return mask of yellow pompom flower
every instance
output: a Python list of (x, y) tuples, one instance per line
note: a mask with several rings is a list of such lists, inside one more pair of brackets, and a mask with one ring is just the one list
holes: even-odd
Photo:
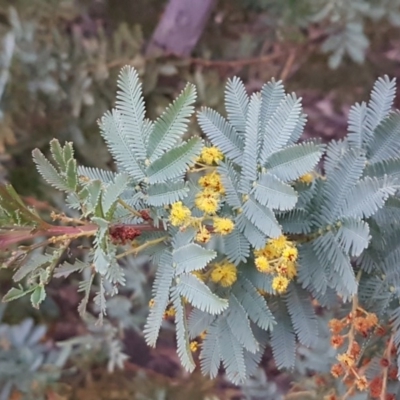
[(200, 160), (204, 162), (204, 163), (208, 165), (212, 165), (214, 163), (218, 164), (218, 162), (224, 158), (223, 154), (217, 147), (211, 146), (213, 147), (204, 147), (200, 155)]
[(257, 257), (262, 256), (268, 259), (268, 260), (272, 260), (279, 257), (281, 253), (281, 251), (277, 250), (272, 244), (268, 243), (264, 248), (257, 250), (254, 251), (254, 255)]
[(197, 232), (195, 240), (198, 242), (202, 243), (206, 243), (210, 240), (211, 236), (211, 235), (207, 228), (203, 225), (201, 225), (201, 226), (198, 232)]
[(269, 273), (273, 272), (273, 269), (270, 264), (267, 258), (263, 256), (260, 256), (255, 259), (255, 264), (258, 271), (262, 273)]
[(271, 239), (268, 244), (269, 245), (275, 250), (279, 252), (282, 252), (290, 243), (284, 235), (282, 235), (275, 239)]
[(285, 293), (290, 282), (289, 279), (283, 276), (278, 275), (278, 276), (275, 277), (272, 282), (272, 288), (279, 293)]
[(215, 214), (218, 208), (219, 199), (219, 195), (217, 193), (208, 191), (209, 190), (205, 190), (205, 191), (200, 192), (196, 195), (195, 202), (196, 207), (207, 214)]
[(196, 352), (198, 349), (199, 345), (197, 341), (196, 340), (192, 340), (194, 341), (191, 341), (189, 345), (191, 352)]
[(200, 178), (198, 182), (200, 186), (206, 189), (211, 189), (216, 192), (220, 194), (224, 194), (225, 193), (225, 189), (221, 181), (221, 176), (218, 172), (214, 171), (212, 173), (205, 175)]
[(231, 263), (227, 262), (222, 262), (224, 263), (215, 264), (213, 271), (211, 273), (211, 279), (214, 283), (218, 283), (225, 287), (230, 287), (236, 282), (237, 278), (237, 270), (235, 265)]
[(297, 275), (297, 271), (296, 264), (293, 262), (287, 262), (287, 277), (291, 280)]
[(148, 303), (149, 308), (153, 308), (155, 304), (155, 301), (153, 297), (151, 300), (150, 298), (149, 305)]
[(293, 262), (297, 260), (298, 255), (298, 251), (296, 247), (288, 247), (284, 249), (282, 253), (282, 257), (285, 261), (289, 261)]
[(168, 308), (164, 313), (164, 318), (172, 317), (175, 316), (176, 312), (174, 308), (172, 306)]
[(314, 177), (312, 173), (307, 173), (305, 174), (298, 179), (301, 182), (308, 184), (312, 183), (314, 179)]
[(213, 219), (214, 225), (214, 231), (222, 235), (227, 235), (232, 232), (234, 228), (234, 224), (232, 220), (225, 218), (216, 217)]
[(173, 204), (172, 203), (171, 210), (169, 220), (173, 226), (179, 226), (184, 224), (187, 223), (191, 215), (191, 212), (189, 208), (183, 205), (181, 201), (180, 201)]

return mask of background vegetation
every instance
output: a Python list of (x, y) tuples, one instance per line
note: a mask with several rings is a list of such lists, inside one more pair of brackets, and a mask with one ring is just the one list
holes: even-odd
[[(155, 118), (189, 81), (197, 85), (199, 97), (197, 106), (208, 105), (223, 112), (223, 90), (227, 78), (236, 75), (243, 79), (249, 92), (257, 90), (272, 77), (283, 79), (288, 91), (295, 90), (302, 98), (308, 118), (305, 137), (321, 136), (325, 141), (345, 135), (349, 106), (356, 101), (365, 100), (376, 78), (384, 74), (400, 78), (400, 0), (314, 1), (243, 0), (210, 2), (210, 9), (197, 41), (191, 44), (189, 54), (177, 54), (167, 48), (175, 43), (165, 43), (166, 50), (155, 52), (149, 50), (152, 38), (165, 17), (166, 0), (82, 0), (0, 0), (0, 182), (11, 182), (28, 203), (34, 204), (48, 217), (53, 207), (66, 208), (58, 194), (45, 186), (34, 169), (30, 152), (37, 146), (46, 154), (50, 138), (72, 141), (82, 164), (103, 168), (114, 168), (99, 132), (96, 120), (114, 103), (117, 74), (123, 65), (130, 64), (140, 72), (150, 117)], [(29, 299), (23, 298), (1, 309), (0, 342), (0, 399), (40, 398), (55, 399), (192, 399), (278, 399), (287, 389), (291, 381), (309, 377), (309, 367), (319, 355), (303, 349), (303, 357), (292, 376), (277, 371), (267, 350), (259, 374), (241, 388), (227, 383), (222, 375), (212, 382), (196, 374), (190, 377), (182, 372), (175, 354), (172, 330), (164, 332), (157, 350), (149, 350), (140, 333), (148, 311), (153, 270), (146, 260), (130, 258), (126, 262), (130, 266), (125, 289), (110, 301), (107, 321), (100, 328), (90, 319), (82, 321), (75, 311), (81, 299), (73, 275), (66, 284), (53, 283), (49, 297), (38, 310), (31, 308)], [(0, 294), (5, 294), (11, 285), (9, 271), (5, 262), (0, 272)], [(322, 334), (320, 351), (325, 352), (323, 338)], [(70, 250), (80, 255), (81, 248)], [(400, 107), (399, 96), (394, 107)], [(193, 123), (192, 133), (199, 129)], [(124, 364), (125, 370), (116, 370)]]

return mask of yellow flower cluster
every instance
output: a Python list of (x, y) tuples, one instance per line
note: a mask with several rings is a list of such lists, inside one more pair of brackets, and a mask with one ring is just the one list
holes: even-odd
[(203, 148), (199, 158), (199, 162), (203, 162), (207, 165), (212, 165), (213, 163), (218, 164), (219, 161), (223, 159), (223, 154), (217, 147), (211, 146), (213, 147), (205, 147)]
[(217, 192), (211, 191), (208, 189), (205, 190), (200, 192), (196, 195), (195, 200), (195, 204), (197, 208), (207, 214), (215, 214), (218, 208), (219, 202), (219, 195)]
[(180, 202), (173, 203), (171, 207), (171, 210), (169, 219), (172, 225), (175, 226), (179, 226), (183, 225), (189, 221), (191, 214), (191, 212), (189, 208), (183, 205), (181, 201), (178, 201)]
[(221, 182), (221, 176), (215, 171), (201, 177), (197, 183), (204, 189), (196, 195), (195, 202), (196, 207), (202, 211), (207, 214), (215, 214), (218, 208), (220, 197), (222, 195), (226, 192)]
[(255, 265), (258, 271), (262, 273), (273, 275), (272, 287), (277, 293), (285, 293), (290, 282), (297, 274), (296, 263), (298, 256), (298, 250), (283, 234), (281, 236), (275, 239), (270, 239), (267, 243), (264, 248), (254, 251), (255, 259)]
[(210, 240), (211, 236), (211, 234), (209, 230), (203, 225), (201, 225), (196, 235), (196, 236), (195, 240), (200, 243), (206, 243)]
[(215, 264), (213, 269), (211, 273), (211, 278), (212, 282), (217, 283), (224, 287), (229, 287), (233, 285), (237, 279), (237, 269), (235, 265), (227, 261), (223, 261), (223, 262)]
[(314, 175), (311, 173), (306, 173), (298, 179), (301, 182), (308, 184), (312, 183), (314, 179)]
[(194, 340), (192, 341), (191, 341), (189, 345), (191, 352), (195, 352), (197, 351), (199, 347), (199, 343), (195, 340)]
[(232, 220), (225, 218), (216, 217), (213, 219), (214, 225), (214, 231), (222, 235), (227, 235), (232, 232), (234, 228), (234, 224)]
[(164, 319), (166, 319), (170, 317), (174, 317), (176, 313), (176, 309), (175, 311), (174, 307), (171, 306), (170, 305), (164, 313)]
[(210, 189), (211, 191), (223, 194), (225, 193), (225, 189), (221, 181), (221, 176), (218, 172), (214, 171), (201, 177), (198, 182), (200, 186), (204, 188), (205, 189)]

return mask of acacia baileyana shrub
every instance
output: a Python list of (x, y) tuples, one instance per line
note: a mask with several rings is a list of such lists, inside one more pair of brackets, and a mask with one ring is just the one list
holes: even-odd
[[(225, 94), (226, 118), (206, 107), (196, 115), (206, 140), (197, 137), (183, 138), (194, 110), (196, 90), (190, 83), (156, 121), (146, 119), (141, 83), (135, 70), (125, 66), (119, 75), (116, 108), (104, 115), (100, 122), (101, 133), (116, 163), (117, 173), (77, 165), (71, 143), (61, 146), (57, 139), (51, 142), (52, 162), (36, 149), (32, 154), (39, 172), (48, 183), (66, 194), (66, 203), (77, 217), (53, 214), (59, 224), (45, 223), (32, 208), (26, 207), (10, 185), (0, 189), (3, 231), (0, 244), (4, 248), (32, 237), (48, 237), (46, 241), (19, 248), (10, 253), (6, 266), (15, 268), (14, 280), (20, 283), (5, 295), (5, 302), (28, 294), (37, 308), (46, 296), (45, 287), (52, 277), (66, 277), (75, 271), (83, 274), (79, 289), (84, 295), (78, 311), (84, 314), (92, 289), (96, 292), (94, 301), (100, 310), (100, 321), (106, 313), (106, 297), (114, 295), (125, 281), (124, 270), (117, 261), (131, 254), (148, 254), (157, 267), (149, 315), (144, 330), (147, 343), (155, 347), (164, 318), (174, 321), (176, 326), (177, 352), (184, 368), (193, 372), (198, 358), (202, 373), (215, 378), (222, 363), (229, 379), (235, 383), (242, 382), (255, 372), (266, 346), (271, 346), (277, 367), (290, 369), (295, 365), (297, 344), (312, 348), (318, 340), (318, 328), (325, 308), (347, 303), (351, 304), (351, 312), (329, 322), (332, 334), (331, 345), (339, 350), (331, 372), (339, 380), (344, 379), (343, 393), (370, 392), (381, 395), (397, 379), (396, 350), (400, 343), (400, 310), (398, 297), (400, 289), (400, 200), (397, 196), (400, 172), (400, 112), (391, 110), (395, 92), (395, 82), (386, 76), (376, 81), (369, 103), (357, 104), (350, 109), (348, 134), (345, 139), (325, 145), (316, 140), (299, 142), (306, 120), (301, 103), (295, 94), (286, 94), (281, 82), (271, 80), (249, 98), (242, 83), (237, 77), (228, 81)], [(84, 237), (93, 238), (89, 261), (57, 262), (73, 240)], [(29, 253), (42, 244), (47, 248), (43, 253)]]

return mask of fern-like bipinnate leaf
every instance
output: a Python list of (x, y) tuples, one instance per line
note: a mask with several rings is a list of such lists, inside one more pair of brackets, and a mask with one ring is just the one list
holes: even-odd
[(193, 166), (200, 153), (202, 146), (202, 142), (200, 138), (193, 137), (193, 138), (172, 149), (164, 154), (150, 165), (147, 170), (149, 184), (160, 183), (179, 177), (184, 174), (188, 167)]
[(243, 141), (233, 126), (219, 114), (214, 110), (207, 108), (203, 108), (198, 114), (198, 121), (202, 130), (210, 141), (223, 152), (226, 157), (237, 163), (240, 163), (243, 149)]
[(187, 372), (192, 372), (195, 368), (195, 364), (193, 358), (189, 345), (189, 339), (186, 318), (184, 305), (182, 300), (179, 294), (174, 287), (171, 294), (171, 298), (172, 304), (175, 310), (175, 316), (177, 351), (178, 355), (182, 365)]
[(206, 249), (197, 244), (193, 243), (189, 243), (174, 250), (172, 254), (173, 254), (173, 262), (176, 269), (176, 274), (179, 275), (183, 273), (188, 273), (192, 271), (201, 270), (217, 256), (217, 254), (215, 251)]
[(136, 159), (143, 161), (146, 159), (147, 152), (144, 133), (145, 107), (142, 91), (142, 85), (136, 70), (129, 66), (126, 66), (121, 69), (118, 80), (118, 87), (116, 105), (120, 118), (122, 130)]
[(159, 332), (163, 319), (164, 313), (169, 301), (170, 289), (173, 279), (175, 271), (172, 264), (172, 254), (166, 250), (161, 257), (160, 263), (158, 267), (153, 287), (154, 307), (151, 308), (146, 324), (144, 328), (144, 333), (147, 344), (154, 347), (158, 338)]
[(246, 129), (247, 111), (248, 113), (249, 99), (245, 87), (242, 81), (238, 77), (234, 77), (228, 80), (226, 87), (225, 94), (225, 105), (228, 116), (229, 121), (235, 128), (239, 134), (244, 135)]
[(210, 290), (202, 281), (192, 274), (180, 274), (177, 285), (177, 290), (181, 296), (185, 297), (190, 304), (199, 309), (214, 315), (222, 313), (228, 306), (228, 300), (219, 297)]
[(194, 109), (193, 105), (196, 100), (196, 90), (193, 84), (188, 84), (182, 92), (160, 117), (155, 121), (153, 129), (148, 139), (148, 155), (150, 162), (154, 161), (166, 151), (170, 150), (183, 136), (187, 129), (190, 118), (193, 113)]
[(69, 192), (71, 189), (66, 181), (65, 177), (61, 176), (54, 167), (47, 159), (42, 153), (39, 149), (35, 149), (32, 153), (34, 162), (35, 162), (38, 171), (45, 181), (52, 186), (61, 191)]

